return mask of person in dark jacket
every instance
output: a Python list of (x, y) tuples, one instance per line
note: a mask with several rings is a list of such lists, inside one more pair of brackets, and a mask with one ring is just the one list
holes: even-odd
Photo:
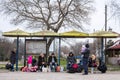
[(38, 58), (38, 71), (39, 69), (42, 73), (42, 68), (45, 67), (46, 67), (46, 63), (44, 54), (40, 54), (40, 56)]
[(10, 59), (11, 67), (11, 71), (14, 71), (14, 65), (16, 62), (16, 54), (14, 49), (13, 51), (11, 51)]
[(35, 57), (33, 55), (32, 64), (33, 67), (36, 66), (37, 61)]
[(91, 72), (93, 75), (95, 67), (97, 67), (96, 58), (95, 54), (92, 54), (89, 59), (89, 61), (88, 66), (91, 67)]
[(83, 56), (83, 67), (84, 71), (83, 75), (88, 75), (88, 61), (90, 52), (89, 48), (89, 44), (87, 44), (85, 45), (86, 49), (82, 52)]
[(57, 65), (57, 59), (54, 53), (52, 53), (50, 57), (49, 55), (48, 62), (48, 66), (49, 64), (51, 71), (53, 69), (53, 65), (56, 69)]
[(71, 65), (76, 63), (76, 60), (73, 53), (71, 52), (70, 52), (67, 58), (67, 68), (68, 70)]

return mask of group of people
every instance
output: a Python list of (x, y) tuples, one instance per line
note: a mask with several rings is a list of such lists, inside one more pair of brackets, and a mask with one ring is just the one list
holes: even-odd
[(54, 67), (57, 67), (57, 59), (54, 53), (53, 53), (48, 57), (48, 61), (46, 61), (46, 58), (44, 54), (40, 54), (40, 56), (38, 56), (38, 60), (37, 60), (30, 55), (30, 57), (29, 55), (27, 60), (28, 68), (31, 68), (33, 66), (38, 66), (37, 70), (42, 72), (42, 68), (45, 67), (49, 66), (52, 71), (54, 65)]
[[(94, 68), (97, 67), (97, 63), (96, 63), (96, 56), (93, 54), (90, 57), (90, 49), (89, 49), (89, 45), (87, 44), (83, 46), (82, 46), (82, 48), (81, 48), (81, 53), (80, 54), (81, 54), (81, 60), (80, 59), (79, 66), (78, 67), (76, 66), (76, 68), (78, 68), (79, 71), (79, 67), (82, 69), (84, 69), (84, 72), (83, 75), (88, 75), (88, 67), (91, 67), (91, 73), (93, 73), (94, 72)], [(70, 70), (70, 67), (74, 64), (76, 64), (76, 59), (74, 55), (72, 52), (69, 53), (68, 57), (67, 57), (67, 69)], [(81, 66), (82, 65), (82, 67)], [(76, 71), (77, 71), (77, 70)]]
[[(27, 61), (27, 68), (30, 69), (32, 67), (37, 66), (37, 70), (40, 71), (42, 71), (42, 68), (45, 67), (49, 66), (52, 71), (54, 65), (54, 69), (58, 64), (57, 63), (57, 59), (54, 53), (50, 53), (52, 54), (48, 57), (48, 61), (46, 61), (46, 59), (45, 54), (41, 54), (37, 57), (39, 58), (37, 60), (34, 56), (30, 55), (28, 56)], [(10, 71), (14, 71), (14, 65), (16, 62), (16, 49), (15, 49), (11, 51), (10, 60)]]
[[(39, 55), (37, 61), (33, 56), (29, 55), (27, 59), (27, 67), (29, 68), (33, 66), (37, 66), (37, 70), (42, 71), (42, 68), (45, 67), (49, 66), (49, 67), (51, 70), (56, 68), (58, 66), (57, 61), (57, 59), (54, 53), (53, 53), (48, 57), (48, 61), (45, 60), (47, 60), (44, 54), (41, 54)], [(81, 50), (80, 54), (81, 52), (81, 59), (79, 63), (81, 63), (79, 64), (83, 66), (82, 67), (80, 66), (84, 71), (83, 75), (88, 75), (88, 67), (91, 67), (91, 73), (94, 73), (94, 68), (101, 64), (101, 61), (100, 64), (96, 63), (96, 57), (93, 53), (90, 57), (90, 53), (89, 44), (85, 44), (87, 45), (82, 46)], [(77, 63), (76, 59), (73, 53), (74, 52), (70, 52), (67, 58), (67, 65), (66, 69), (69, 70), (71, 66), (72, 65)], [(12, 66), (11, 71), (14, 71), (14, 65), (16, 60), (15, 51), (16, 50), (12, 51), (11, 50), (10, 62)], [(74, 67), (78, 68), (78, 66), (74, 65)], [(99, 67), (100, 70), (103, 70), (101, 69), (103, 68)], [(105, 70), (104, 73), (106, 70), (105, 68)]]

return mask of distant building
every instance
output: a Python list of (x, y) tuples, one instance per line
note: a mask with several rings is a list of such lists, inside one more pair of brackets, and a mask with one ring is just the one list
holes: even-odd
[(120, 64), (120, 62), (118, 64), (118, 61), (120, 61), (120, 44), (120, 40), (117, 40), (114, 44), (107, 49), (109, 51), (108, 58), (108, 63), (115, 65), (116, 65)]
[(2, 31), (0, 29), (0, 38), (2, 35)]

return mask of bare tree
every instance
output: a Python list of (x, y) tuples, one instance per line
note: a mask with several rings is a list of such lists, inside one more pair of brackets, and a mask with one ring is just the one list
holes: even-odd
[(117, 17), (120, 21), (120, 1), (118, 0), (111, 0), (111, 11), (113, 12), (113, 16)]
[[(6, 38), (0, 38), (0, 61), (4, 61), (9, 59), (10, 51), (11, 51), (13, 46), (11, 42), (9, 42), (11, 41)], [(9, 45), (9, 46), (8, 47), (8, 45)]]
[(61, 50), (64, 54), (68, 54), (70, 52), (70, 48), (66, 46), (62, 46), (61, 49)]
[[(85, 30), (84, 29), (82, 26), (82, 25), (85, 21), (87, 24), (89, 17), (90, 16), (88, 16), (91, 11), (93, 11), (93, 5), (92, 7), (93, 0), (2, 0), (1, 5), (1, 11), (4, 13), (12, 16), (11, 19), (11, 23), (14, 23), (16, 25), (23, 23), (27, 23), (30, 29), (31, 28), (36, 28), (48, 30), (51, 30), (55, 32), (58, 32), (60, 28), (76, 28), (81, 30)], [(47, 48), (48, 49), (54, 38), (50, 38), (47, 44), (48, 45)]]

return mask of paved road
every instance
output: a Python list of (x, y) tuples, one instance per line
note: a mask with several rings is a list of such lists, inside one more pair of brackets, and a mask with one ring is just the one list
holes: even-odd
[(81, 74), (83, 73), (77, 73), (71, 74), (73, 73), (69, 74), (71, 73), (61, 72), (46, 72), (48, 73), (42, 72), (15, 72), (3, 71), (1, 72), (0, 73), (0, 80), (120, 80), (120, 72), (108, 72), (104, 74), (99, 73), (99, 72), (95, 74), (83, 75)]

